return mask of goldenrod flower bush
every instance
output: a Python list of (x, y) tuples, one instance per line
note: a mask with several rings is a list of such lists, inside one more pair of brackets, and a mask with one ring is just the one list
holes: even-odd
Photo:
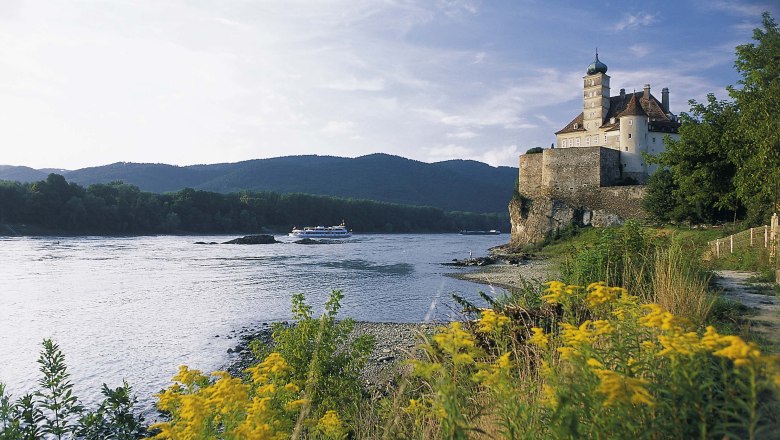
[[(553, 313), (532, 315), (545, 317), (534, 323), (517, 321), (497, 310), (483, 310), (469, 332), (458, 322), (441, 328), (425, 347), (427, 359), (413, 362), (414, 373), (427, 384), (405, 409), (407, 416), (413, 418), (417, 430), (438, 420), (438, 430), (429, 428), (425, 433), (447, 438), (470, 438), (482, 435), (506, 438), (770, 438), (778, 435), (777, 396), (780, 380), (777, 357), (763, 355), (757, 346), (734, 335), (723, 335), (710, 326), (700, 330), (656, 304), (643, 304), (626, 290), (601, 283), (579, 286), (554, 281), (545, 284), (542, 308)], [(478, 335), (490, 334), (491, 344), (478, 344)]]
[(275, 343), (272, 351), (266, 347), (252, 347), (264, 360), (246, 370), (245, 379), (232, 377), (227, 372), (216, 372), (208, 376), (183, 365), (173, 378), (174, 384), (158, 395), (157, 408), (169, 416), (168, 420), (151, 426), (150, 430), (157, 433), (152, 439), (254, 439), (261, 440), (298, 438), (335, 439), (346, 438), (357, 415), (355, 402), (361, 399), (359, 372), (364, 366), (373, 342), (366, 336), (347, 341), (354, 325), (351, 319), (339, 321), (335, 319), (343, 296), (340, 291), (333, 291), (325, 307), (325, 313), (318, 319), (312, 317), (312, 308), (305, 303), (303, 295), (293, 295), (293, 314), (296, 322), (294, 326), (275, 325), (273, 335)]

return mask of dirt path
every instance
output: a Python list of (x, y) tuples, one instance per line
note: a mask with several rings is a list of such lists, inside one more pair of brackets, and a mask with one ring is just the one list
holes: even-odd
[(751, 324), (751, 331), (755, 332), (767, 341), (769, 347), (775, 352), (780, 352), (780, 299), (772, 293), (760, 293), (762, 287), (771, 288), (772, 283), (748, 283), (747, 279), (758, 274), (750, 272), (742, 272), (727, 270), (715, 272), (718, 276), (715, 281), (716, 285), (722, 289), (724, 296), (744, 304), (757, 314), (747, 317)]

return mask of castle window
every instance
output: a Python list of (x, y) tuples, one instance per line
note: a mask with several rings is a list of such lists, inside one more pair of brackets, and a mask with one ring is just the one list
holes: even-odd
[(569, 138), (571, 139), (568, 139), (568, 145), (569, 147), (573, 147), (573, 139)]
[(604, 141), (606, 144), (607, 140), (607, 136), (605, 133), (604, 137)]
[(598, 143), (598, 139), (599, 139), (598, 135), (596, 135), (593, 137), (593, 141), (595, 145), (596, 144)]
[(630, 139), (632, 138), (632, 134), (630, 132), (628, 135), (629, 140)]
[(589, 136), (586, 136), (585, 141), (586, 139), (586, 145), (590, 146), (588, 145), (590, 145), (590, 140), (591, 140)]
[(623, 148), (625, 149), (623, 150), (628, 151), (628, 147), (627, 146)]
[(576, 146), (579, 147), (580, 145), (580, 139), (578, 136), (576, 139)]
[(654, 136), (652, 139), (653, 144), (654, 143), (656, 142), (656, 138)]
[(629, 119), (628, 121), (628, 125), (633, 125), (633, 120)]

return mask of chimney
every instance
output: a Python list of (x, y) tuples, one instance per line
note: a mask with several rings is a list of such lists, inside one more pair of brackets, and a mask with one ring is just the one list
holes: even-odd
[(625, 100), (625, 90), (626, 89), (622, 88), (621, 87), (620, 92), (621, 101)]
[(662, 103), (663, 111), (666, 113), (670, 113), (669, 104), (669, 89), (665, 87), (665, 88), (662, 89)]
[(644, 91), (643, 98), (645, 99), (649, 99), (650, 97), (650, 84), (645, 84), (644, 87)]

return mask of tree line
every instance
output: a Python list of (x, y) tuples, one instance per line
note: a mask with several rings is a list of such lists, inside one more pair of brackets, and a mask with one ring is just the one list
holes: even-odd
[(757, 42), (738, 46), (736, 52), (735, 68), (740, 75), (739, 87), (731, 86), (727, 88), (731, 100), (720, 100), (713, 94), (708, 94), (706, 104), (690, 100), (690, 113), (681, 113), (680, 140), (666, 139), (666, 151), (648, 160), (660, 164), (663, 169), (650, 177), (644, 207), (655, 218), (662, 221), (686, 221), (697, 223), (744, 220), (752, 224), (765, 223), (772, 213), (780, 209), (780, 98), (780, 32), (773, 18), (766, 11), (763, 15), (762, 28), (754, 30), (753, 39)]
[(479, 214), (464, 212), (446, 212), (439, 208), (411, 206), (372, 201), (300, 194), (282, 194), (271, 192), (243, 192), (227, 194), (195, 190), (188, 188), (172, 193), (158, 194), (141, 191), (138, 187), (120, 182), (90, 185), (86, 188), (69, 182), (62, 175), (50, 174), (45, 180), (32, 183), (0, 181), (0, 223), (34, 226), (46, 231), (82, 234), (123, 234), (256, 232), (264, 229), (281, 230), (295, 226), (338, 224), (345, 219), (349, 228), (362, 232), (451, 232), (463, 229), (509, 229), (508, 213)]

